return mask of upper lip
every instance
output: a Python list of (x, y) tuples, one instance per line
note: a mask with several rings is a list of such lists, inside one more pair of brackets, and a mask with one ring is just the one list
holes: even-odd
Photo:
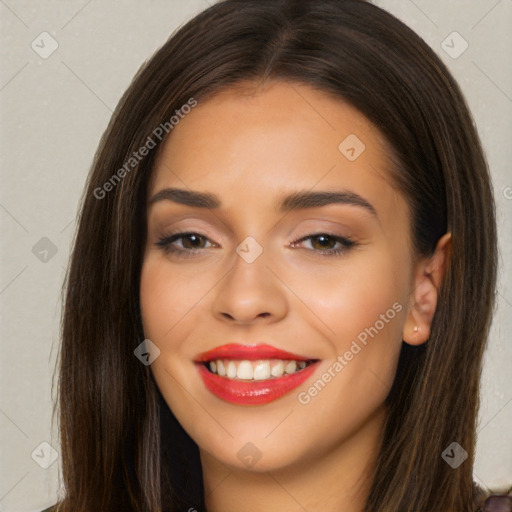
[(220, 346), (206, 352), (200, 353), (195, 359), (196, 362), (205, 362), (213, 360), (222, 359), (253, 360), (275, 359), (305, 361), (310, 361), (314, 359), (284, 351), (267, 344), (253, 344), (247, 345), (232, 343)]

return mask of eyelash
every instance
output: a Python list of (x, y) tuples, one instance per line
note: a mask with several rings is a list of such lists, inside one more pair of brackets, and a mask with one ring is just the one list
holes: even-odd
[[(172, 245), (174, 241), (191, 236), (197, 236), (206, 240), (209, 241), (209, 239), (199, 233), (193, 232), (179, 232), (164, 236), (157, 241), (155, 245), (160, 248), (166, 253), (172, 253), (180, 257), (192, 257), (203, 249), (182, 249)], [(342, 248), (334, 249), (321, 250), (309, 249), (318, 252), (322, 256), (337, 256), (345, 253), (352, 248), (357, 245), (355, 241), (347, 237), (342, 237), (326, 232), (320, 232), (305, 236), (291, 244), (292, 246), (309, 239), (324, 236), (328, 237), (342, 244)]]

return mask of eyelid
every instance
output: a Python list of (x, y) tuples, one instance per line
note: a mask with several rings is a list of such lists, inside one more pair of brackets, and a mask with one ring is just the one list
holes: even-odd
[[(219, 247), (218, 243), (211, 241), (209, 237), (197, 231), (178, 231), (161, 237), (155, 244), (165, 252), (173, 253), (178, 256), (193, 256), (202, 252), (203, 249), (208, 249), (214, 247)], [(291, 242), (290, 246), (295, 247), (306, 240), (322, 236), (325, 236), (332, 239), (337, 243), (341, 243), (342, 247), (336, 249), (332, 248), (323, 250), (305, 249), (309, 252), (324, 256), (333, 256), (340, 255), (345, 253), (357, 244), (352, 238), (331, 233), (327, 231), (317, 231), (306, 235), (297, 240)], [(172, 244), (177, 240), (185, 238), (192, 235), (197, 236), (212, 244), (212, 247), (191, 249), (180, 248)]]
[[(198, 231), (184, 231), (180, 230), (161, 236), (155, 243), (155, 245), (164, 248), (169, 245), (173, 242), (180, 239), (188, 236), (195, 235), (208, 241), (214, 246), (220, 245), (214, 242), (207, 236)], [(183, 251), (190, 252), (194, 250), (192, 250), (183, 249)]]
[(345, 253), (352, 248), (357, 245), (357, 242), (350, 237), (339, 235), (325, 231), (320, 231), (311, 233), (299, 239), (290, 245), (295, 246), (300, 243), (306, 240), (311, 239), (322, 236), (326, 236), (332, 239), (337, 243), (341, 243), (343, 247), (336, 249), (315, 250), (313, 249), (307, 250), (313, 253), (317, 253), (321, 255), (328, 256), (340, 255)]

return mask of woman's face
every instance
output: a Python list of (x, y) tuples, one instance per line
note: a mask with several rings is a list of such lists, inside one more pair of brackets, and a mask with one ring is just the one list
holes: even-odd
[[(174, 129), (157, 162), (148, 195), (148, 234), (141, 280), (141, 305), (145, 335), (161, 352), (151, 366), (157, 385), (177, 419), (199, 446), (203, 454), (227, 465), (259, 471), (291, 467), (296, 463), (313, 462), (341, 450), (356, 460), (368, 446), (368, 437), (377, 438), (385, 415), (384, 402), (394, 378), (413, 282), (407, 203), (389, 182), (386, 145), (376, 128), (352, 107), (304, 85), (275, 82), (264, 87), (229, 90), (195, 107)], [(208, 194), (199, 202), (198, 194)]]

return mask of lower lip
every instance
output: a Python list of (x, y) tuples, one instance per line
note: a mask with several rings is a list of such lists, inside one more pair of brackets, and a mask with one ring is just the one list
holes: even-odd
[(315, 370), (316, 362), (295, 373), (281, 377), (258, 381), (250, 380), (252, 381), (237, 380), (219, 376), (211, 372), (202, 364), (197, 365), (200, 374), (207, 389), (216, 396), (221, 399), (239, 405), (260, 405), (269, 403), (290, 392), (301, 384), (311, 376)]

